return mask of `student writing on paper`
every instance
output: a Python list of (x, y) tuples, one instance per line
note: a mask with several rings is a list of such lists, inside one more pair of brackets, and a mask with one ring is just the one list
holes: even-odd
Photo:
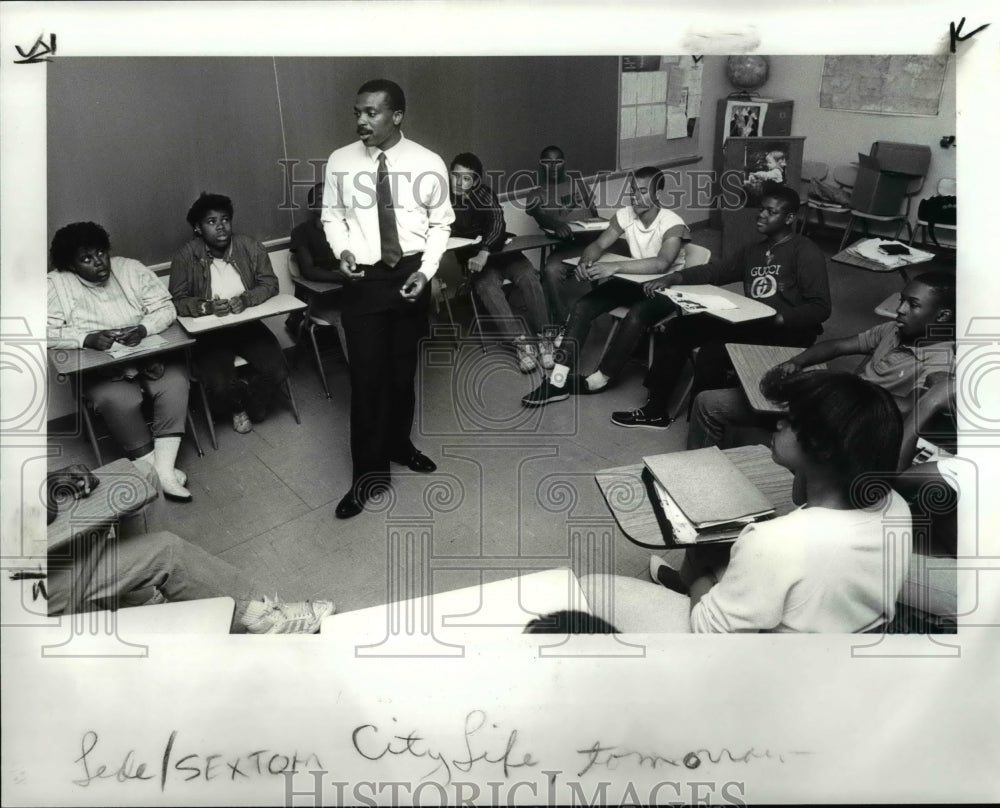
[[(236, 315), (278, 294), (278, 283), (265, 248), (252, 237), (232, 233), (233, 204), (228, 196), (204, 193), (190, 207), (186, 219), (195, 237), (181, 248), (171, 261), (169, 288), (179, 315), (195, 317)], [(288, 372), (283, 353), (274, 334), (258, 319), (200, 334), (193, 352), (193, 362), (214, 414), (231, 416), (233, 430), (244, 435), (252, 430), (252, 423), (263, 420), (276, 390), (286, 380)], [(237, 354), (247, 361), (250, 369), (249, 379), (243, 380), (233, 363)]]
[(690, 552), (680, 573), (654, 555), (649, 566), (653, 584), (626, 577), (606, 576), (580, 582), (587, 593), (614, 585), (614, 595), (597, 598), (595, 612), (624, 631), (731, 632), (860, 632), (891, 622), (910, 559), (910, 513), (903, 499), (885, 483), (895, 467), (902, 434), (902, 418), (889, 392), (851, 374), (818, 371), (786, 377), (775, 376), (767, 397), (786, 403), (787, 415), (779, 421), (772, 439), (772, 459), (793, 472), (797, 510), (781, 517), (747, 526), (732, 545), (725, 571), (705, 569), (695, 547)]
[(262, 594), (276, 590), (256, 573), (246, 573), (174, 534), (162, 532), (89, 542), (67, 562), (66, 553), (50, 557), (47, 571), (49, 616), (73, 613), (75, 597), (83, 611), (153, 605), (225, 596), (233, 597), (236, 602), (231, 628), (232, 633), (274, 634), (317, 633), (323, 618), (335, 611), (334, 604), (326, 600), (289, 602)]
[[(290, 237), (290, 253), (294, 256), (301, 276), (312, 281), (335, 283), (339, 281), (339, 263), (334, 256), (326, 237), (320, 219), (324, 182), (318, 182), (309, 190), (307, 199), (309, 218), (292, 229)], [(298, 310), (290, 314), (286, 320), (286, 328), (293, 337), (297, 339), (300, 324), (305, 316), (305, 310)], [(297, 286), (295, 293), (299, 299), (308, 300)]]
[[(646, 296), (640, 283), (613, 277), (620, 273), (652, 275), (678, 271), (684, 267), (683, 245), (689, 238), (689, 229), (678, 215), (662, 206), (659, 197), (664, 181), (663, 173), (654, 167), (638, 169), (630, 179), (631, 205), (618, 211), (596, 241), (585, 248), (576, 269), (576, 275), (582, 281), (605, 281), (577, 301), (568, 320), (561, 348), (563, 355), (548, 379), (544, 379), (538, 388), (522, 399), (523, 406), (539, 406), (565, 399), (572, 393), (596, 393), (608, 387), (621, 371), (647, 328), (672, 312), (673, 304), (661, 295)], [(577, 355), (586, 341), (594, 318), (621, 305), (630, 306), (628, 314), (617, 330), (596, 371), (588, 376), (577, 378), (573, 375), (577, 362)], [(597, 261), (620, 238), (627, 242), (633, 261)]]
[[(78, 222), (63, 227), (54, 235), (50, 252), (54, 270), (48, 274), (47, 342), (49, 348), (89, 348), (106, 351), (116, 344), (136, 346), (149, 334), (159, 334), (175, 321), (177, 314), (165, 287), (150, 270), (134, 259), (112, 256), (109, 235), (98, 223)], [(185, 487), (186, 475), (175, 467), (187, 412), (189, 385), (185, 362), (175, 354), (165, 354), (118, 364), (86, 374), (82, 380), (83, 395), (106, 422), (109, 431), (130, 459), (144, 461), (154, 466), (165, 498), (188, 503), (192, 496)], [(148, 426), (141, 408), (144, 392), (153, 403), (153, 423)]]
[(590, 289), (590, 284), (577, 281), (572, 269), (563, 262), (568, 258), (580, 257), (583, 247), (597, 238), (597, 233), (574, 233), (568, 223), (596, 217), (596, 212), (591, 195), (580, 176), (568, 176), (565, 166), (565, 158), (561, 147), (550, 145), (541, 150), (539, 161), (538, 186), (526, 199), (526, 210), (543, 230), (553, 234), (565, 244), (552, 252), (541, 271), (541, 282), (547, 298), (552, 322), (564, 323), (573, 301)]
[[(954, 376), (954, 345), (955, 275), (945, 271), (932, 271), (913, 278), (903, 290), (894, 322), (883, 323), (853, 336), (817, 343), (777, 369), (786, 375), (846, 355), (858, 354), (868, 357), (855, 372), (861, 377), (889, 390), (904, 417), (912, 410), (914, 402), (932, 375)], [(758, 414), (751, 408), (743, 391), (737, 387), (702, 391), (694, 398), (687, 448), (692, 449), (721, 444), (727, 431), (739, 427), (770, 428), (774, 419)]]
[(647, 283), (650, 291), (682, 284), (706, 284), (723, 285), (742, 280), (745, 296), (776, 309), (774, 317), (742, 323), (725, 323), (704, 313), (672, 318), (655, 337), (654, 360), (644, 382), (650, 393), (646, 404), (638, 409), (612, 413), (612, 421), (622, 427), (669, 428), (668, 403), (673, 389), (693, 348), (700, 347), (695, 368), (695, 390), (727, 387), (727, 372), (731, 367), (724, 347), (726, 342), (801, 346), (810, 346), (822, 331), (822, 323), (830, 316), (831, 306), (825, 256), (811, 240), (794, 233), (794, 221), (801, 201), (794, 189), (775, 185), (763, 199), (756, 227), (761, 239), (750, 242), (730, 256), (702, 266), (688, 268)]
[[(537, 368), (538, 345), (547, 321), (546, 302), (537, 271), (522, 253), (499, 253), (506, 241), (506, 225), (503, 211), (493, 190), (485, 183), (482, 163), (476, 155), (467, 152), (455, 156), (450, 165), (451, 204), (456, 216), (451, 231), (453, 236), (481, 239), (479, 244), (445, 254), (442, 260), (442, 270), (448, 263), (463, 262), (469, 274), (473, 289), (489, 315), (500, 327), (514, 349), (520, 371), (527, 373)], [(505, 279), (513, 284), (524, 306), (525, 320), (515, 316), (503, 290)], [(551, 358), (552, 348), (544, 352)]]

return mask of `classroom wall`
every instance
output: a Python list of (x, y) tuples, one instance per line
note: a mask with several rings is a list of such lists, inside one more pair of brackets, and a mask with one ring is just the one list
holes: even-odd
[[(929, 117), (877, 114), (824, 109), (818, 105), (824, 60), (824, 56), (771, 56), (770, 79), (760, 92), (761, 96), (794, 100), (792, 135), (805, 135), (804, 159), (827, 162), (832, 169), (835, 165), (856, 162), (858, 153), (868, 154), (873, 141), (880, 140), (925, 144), (931, 148), (931, 164), (924, 188), (917, 199), (935, 193), (938, 180), (944, 177), (956, 177), (956, 148), (944, 149), (938, 144), (942, 136), (956, 134), (956, 97), (955, 60), (949, 58), (938, 116)], [(911, 222), (916, 220), (916, 203), (912, 207)]]

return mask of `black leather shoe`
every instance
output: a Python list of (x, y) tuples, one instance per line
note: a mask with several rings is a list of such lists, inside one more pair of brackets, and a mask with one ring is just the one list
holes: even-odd
[(428, 473), (436, 470), (437, 466), (432, 460), (418, 450), (414, 449), (408, 457), (395, 458), (391, 458), (392, 462), (408, 467), (411, 471)]
[(363, 511), (364, 507), (364, 502), (358, 498), (352, 489), (345, 494), (336, 507), (335, 514), (338, 519), (346, 519), (354, 517)]

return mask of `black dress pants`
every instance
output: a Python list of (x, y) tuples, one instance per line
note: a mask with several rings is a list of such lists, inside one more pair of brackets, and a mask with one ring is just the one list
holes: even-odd
[(406, 458), (415, 450), (409, 438), (416, 405), (414, 383), (422, 338), (428, 334), (429, 282), (416, 302), (407, 300), (399, 294), (404, 282), (420, 265), (420, 255), (404, 257), (391, 271), (382, 264), (357, 267), (365, 272), (365, 278), (346, 285), (343, 291), (342, 321), (350, 359), (351, 403), (350, 437), (354, 488), (389, 483), (389, 458)]

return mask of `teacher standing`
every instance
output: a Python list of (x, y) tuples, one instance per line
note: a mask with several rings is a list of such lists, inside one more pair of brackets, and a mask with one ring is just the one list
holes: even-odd
[(426, 335), (428, 323), (429, 283), (445, 250), (454, 216), (450, 203), (446, 166), (439, 156), (403, 136), (401, 126), (406, 109), (404, 91), (392, 81), (381, 79), (366, 82), (359, 90), (354, 110), (359, 140), (332, 153), (328, 159), (321, 221), (344, 280), (342, 320), (350, 359), (352, 484), (336, 508), (336, 517), (345, 519), (360, 514), (368, 498), (388, 486), (390, 460), (419, 472), (433, 472), (437, 466), (410, 442), (415, 403), (414, 381), (420, 339)]

